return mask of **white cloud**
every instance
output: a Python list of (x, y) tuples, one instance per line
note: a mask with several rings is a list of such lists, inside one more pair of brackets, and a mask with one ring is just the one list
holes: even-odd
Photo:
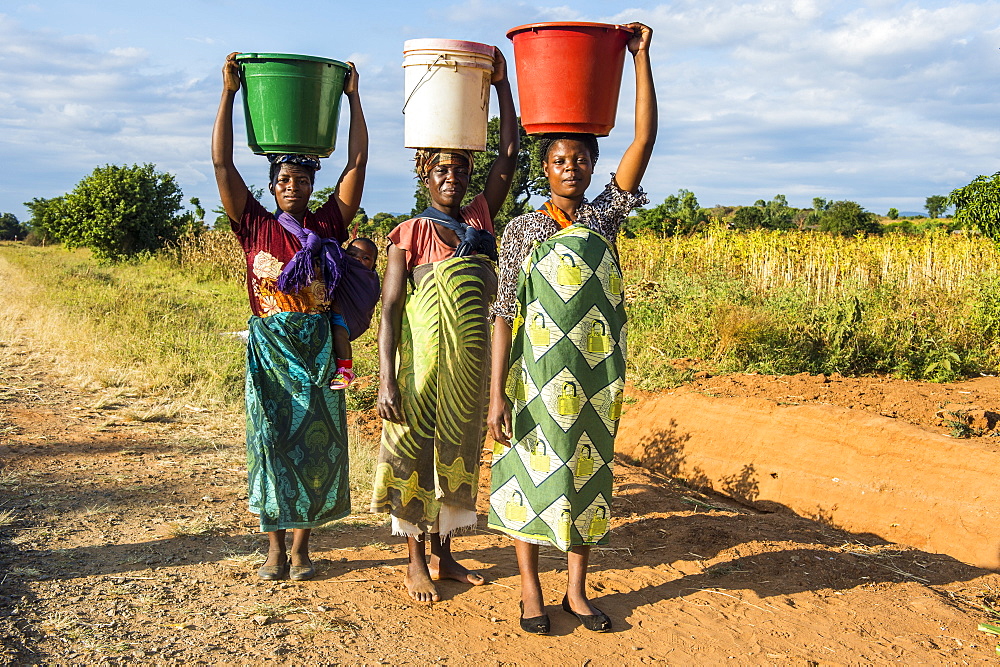
[[(660, 137), (644, 184), (655, 203), (680, 188), (692, 189), (704, 204), (740, 204), (785, 193), (792, 204), (807, 205), (813, 196), (856, 200), (864, 205), (919, 210), (926, 195), (943, 193), (999, 168), (1000, 134), (996, 122), (1000, 3), (942, 0), (839, 2), (832, 0), (635, 2), (630, 5), (587, 0), (570, 4), (468, 0), (440, 5), (391, 2), (375, 28), (370, 8), (353, 6), (313, 13), (309, 31), (275, 22), (263, 36), (254, 33), (266, 3), (247, 0), (240, 18), (231, 14), (231, 1), (208, 3), (177, 0), (171, 14), (187, 12), (177, 25), (143, 15), (142, 24), (118, 24), (108, 8), (79, 13), (91, 22), (59, 29), (51, 8), (28, 15), (26, 5), (0, 15), (0, 159), (20, 165), (0, 186), (0, 212), (32, 197), (60, 195), (98, 164), (148, 162), (176, 174), (187, 196), (216, 200), (207, 143), (219, 95), (219, 72), (224, 54), (239, 48), (310, 53), (356, 61), (372, 141), (364, 207), (370, 212), (408, 210), (412, 202), (412, 152), (402, 148), (402, 42), (412, 37), (452, 37), (497, 44), (512, 54), (505, 30), (526, 23), (563, 20), (649, 23), (654, 29), (652, 57), (660, 108)], [(616, 130), (602, 142), (601, 173), (611, 172), (630, 139), (634, 74), (627, 57)], [(264, 182), (263, 161), (242, 147), (240, 114), (237, 110), (237, 162), (250, 182)], [(319, 177), (331, 184), (339, 171), (336, 155)]]

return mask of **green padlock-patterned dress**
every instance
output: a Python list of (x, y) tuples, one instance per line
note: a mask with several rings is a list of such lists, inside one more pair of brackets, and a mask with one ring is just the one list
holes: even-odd
[(493, 458), (489, 526), (531, 543), (550, 543), (564, 551), (574, 546), (607, 544), (613, 479), (611, 466), (624, 389), (626, 324), (621, 274), (615, 250), (609, 240), (584, 224), (574, 224), (551, 235), (525, 258), (517, 282), (517, 315), (513, 322), (513, 336), (507, 392), (512, 404), (513, 438), (508, 449), (496, 443)]

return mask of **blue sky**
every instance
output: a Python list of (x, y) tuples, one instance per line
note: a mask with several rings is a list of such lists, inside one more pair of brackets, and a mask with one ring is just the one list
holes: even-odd
[[(566, 5), (475, 0), (451, 2), (325, 2), (267, 3), (254, 0), (179, 0), (148, 4), (110, 0), (99, 2), (57, 1), (0, 4), (0, 153), (5, 177), (0, 181), (0, 209), (26, 219), (25, 200), (64, 194), (98, 165), (151, 162), (176, 176), (186, 198), (196, 195), (208, 209), (219, 204), (209, 156), (209, 138), (221, 88), (221, 64), (230, 51), (289, 52), (356, 61), (373, 144), (363, 205), (368, 212), (408, 212), (413, 203), (412, 152), (403, 147), (401, 46), (408, 38), (441, 37), (497, 44), (512, 61), (507, 29), (524, 23), (564, 20), (615, 22), (642, 21), (654, 27), (652, 58), (660, 109), (659, 139), (644, 184), (654, 205), (683, 187), (694, 192), (703, 206), (748, 204), (784, 193), (792, 206), (809, 207), (813, 197), (855, 200), (871, 211), (921, 211), (928, 195), (945, 194), (980, 175), (1000, 171), (1000, 67), (1000, 2), (923, 2), (810, 0), (723, 2), (615, 2), (582, 0)], [(602, 142), (600, 174), (612, 171), (631, 136), (633, 69), (627, 61), (616, 130)], [(266, 182), (266, 163), (247, 149), (237, 125), (237, 163), (248, 183)], [(319, 174), (318, 187), (333, 184), (342, 164), (336, 152)]]

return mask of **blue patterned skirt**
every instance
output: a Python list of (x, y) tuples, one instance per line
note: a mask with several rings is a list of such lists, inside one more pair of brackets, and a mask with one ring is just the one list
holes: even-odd
[(293, 528), (312, 528), (348, 515), (351, 509), (348, 470), (348, 448), (344, 391), (332, 391), (328, 385), (335, 370), (332, 330), (327, 315), (283, 312), (265, 318), (253, 317), (249, 320), (246, 386), (246, 437), (250, 512), (259, 514), (261, 532)]

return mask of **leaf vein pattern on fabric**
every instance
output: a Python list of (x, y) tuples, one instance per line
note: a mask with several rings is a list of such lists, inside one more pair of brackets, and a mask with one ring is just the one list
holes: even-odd
[(249, 320), (250, 338), (247, 349), (247, 461), (250, 511), (260, 514), (261, 530), (265, 532), (282, 529), (314, 527), (350, 514), (346, 428), (346, 410), (342, 393), (329, 390), (329, 378), (333, 370), (332, 334), (328, 318), (321, 314), (283, 312), (263, 318), (254, 317)]
[(411, 291), (407, 294), (399, 346), (397, 377), (405, 423), (384, 422), (378, 474), (371, 507), (420, 526), (432, 523), (444, 502), (474, 512), (477, 492), (480, 454), (485, 433), (485, 396), (489, 381), (487, 364), (489, 341), (488, 307), (496, 291), (495, 265), (486, 258), (476, 255), (443, 260), (414, 267)]

